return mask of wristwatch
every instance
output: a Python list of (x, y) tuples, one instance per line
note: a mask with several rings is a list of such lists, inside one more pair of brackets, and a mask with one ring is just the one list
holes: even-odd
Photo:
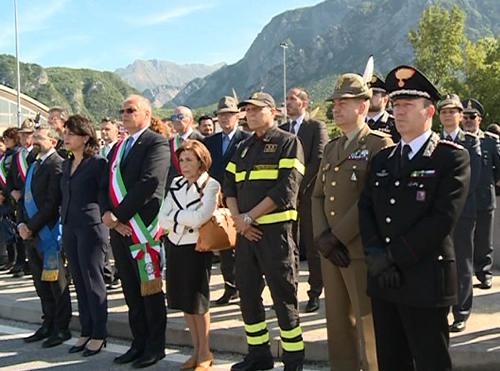
[(243, 214), (243, 220), (245, 224), (249, 225), (253, 224), (254, 220), (247, 214), (245, 214), (247, 213)]

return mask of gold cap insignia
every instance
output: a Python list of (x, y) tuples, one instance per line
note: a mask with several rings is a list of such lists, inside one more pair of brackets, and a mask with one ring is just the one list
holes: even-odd
[(415, 73), (415, 69), (405, 68), (400, 68), (400, 69), (396, 71), (395, 76), (398, 81), (398, 85), (400, 88), (404, 87), (405, 83), (405, 79), (406, 80), (410, 79)]

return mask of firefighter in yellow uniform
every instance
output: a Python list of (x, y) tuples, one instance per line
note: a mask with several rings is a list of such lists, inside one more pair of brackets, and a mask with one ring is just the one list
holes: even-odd
[(367, 270), (360, 236), (357, 204), (368, 174), (369, 166), (374, 155), (392, 142), (388, 134), (371, 130), (365, 122), (372, 92), (361, 76), (354, 74), (345, 74), (338, 79), (333, 94), (333, 113), (336, 124), (342, 130), (342, 135), (327, 144), (312, 195), (313, 232), (321, 255), (321, 266), (325, 290), (325, 301), (330, 362), (331, 369), (337, 371), (377, 371), (376, 351), (370, 300), (366, 292)]
[(285, 370), (302, 370), (304, 355), (304, 344), (299, 319), (297, 292), (298, 278), (298, 249), (292, 235), (292, 224), (297, 218), (296, 204), (299, 187), (304, 173), (303, 152), (299, 138), (278, 128), (274, 122), (276, 111), (274, 100), (268, 93), (258, 92), (238, 105), (245, 108), (249, 128), (255, 132), (251, 137), (241, 142), (226, 170), (224, 189), (227, 204), (232, 213), (239, 236), (237, 241), (235, 266), (236, 270), (236, 283), (240, 293), (240, 303), (248, 344), (248, 354), (243, 361), (233, 365), (231, 370), (265, 370), (273, 368), (273, 360), (269, 343), (270, 338), (266, 323), (265, 312), (261, 296), (266, 281), (270, 290), (279, 324)]

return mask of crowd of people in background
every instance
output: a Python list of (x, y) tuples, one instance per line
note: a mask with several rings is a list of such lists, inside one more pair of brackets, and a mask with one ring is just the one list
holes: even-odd
[[(249, 352), (232, 370), (265, 370), (274, 366), (262, 297), (264, 285), (269, 287), (278, 321), (285, 370), (302, 370), (306, 350), (300, 324), (300, 311), (316, 313), (324, 290), (330, 363), (334, 370), (451, 370), (448, 333), (464, 331), (473, 306), (473, 276), (478, 277), (480, 289), (490, 289), (492, 281), (495, 187), (500, 180), (500, 127), (493, 123), (486, 132), (480, 129), (485, 112), (479, 101), (448, 94), (443, 97), (426, 77), (411, 66), (399, 66), (383, 78), (349, 73), (339, 76), (331, 96), (333, 118), (341, 134), (330, 140), (327, 127), (309, 112), (309, 93), (302, 87), (292, 87), (286, 95), (286, 120), (271, 95), (258, 91), (240, 103), (235, 96), (221, 96), (215, 114), (196, 117), (188, 106), (178, 106), (167, 120), (154, 117), (150, 102), (139, 94), (126, 98), (119, 110), (120, 120), (106, 117), (96, 125), (85, 117), (55, 106), (48, 112), (48, 125), (27, 118), (20, 128), (6, 128), (0, 142), (0, 230), (3, 264), (0, 268), (17, 278), (31, 274), (42, 309), (42, 326), (24, 341), (42, 341), (42, 347), (55, 347), (72, 337), (68, 327), (72, 316), (70, 283), (76, 291), (81, 331), (70, 352), (92, 357), (106, 347), (108, 307), (107, 290), (121, 286), (128, 309), (132, 343), (127, 352), (113, 359), (116, 364), (132, 363), (135, 368), (147, 367), (164, 358), (167, 308), (182, 311), (191, 335), (193, 353), (180, 369), (210, 370), (214, 361), (210, 348), (210, 305), (227, 305), (239, 301)], [(200, 227), (212, 217), (221, 199), (231, 213), (238, 236), (236, 249), (229, 248), (217, 253), (224, 282), (223, 296), (210, 300), (210, 279), (214, 254), (196, 250)], [(299, 260), (308, 260), (308, 302), (300, 310), (297, 296)], [(436, 114), (442, 126), (438, 133), (430, 130)], [(451, 306), (454, 322), (446, 320)]]

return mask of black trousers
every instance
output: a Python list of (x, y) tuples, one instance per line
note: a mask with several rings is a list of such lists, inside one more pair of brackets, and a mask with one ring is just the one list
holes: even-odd
[(104, 269), (104, 279), (105, 283), (112, 283), (118, 276), (116, 270), (115, 264), (111, 262), (111, 259), (115, 260), (114, 259), (109, 239), (109, 235), (108, 233), (108, 238), (106, 241), (105, 246)]
[(453, 237), (456, 259), (458, 287), (458, 297), (457, 304), (453, 306), (452, 310), (455, 321), (466, 321), (470, 316), (473, 299), (473, 288), (472, 279), (474, 271), (473, 262), (474, 249), (473, 242), (475, 218), (460, 217), (455, 228)]
[(474, 236), (474, 267), (476, 276), (481, 282), (488, 278), (492, 279), (493, 255), (493, 238), (494, 216), (494, 210), (482, 210), (477, 212), (476, 226)]
[(131, 255), (129, 246), (133, 244), (131, 238), (122, 236), (113, 230), (110, 231), (111, 243), (116, 266), (122, 283), (122, 287), (126, 302), (129, 309), (129, 324), (133, 338), (132, 346), (139, 350), (157, 354), (164, 353), (165, 345), (165, 334), (167, 317), (164, 293), (159, 293), (147, 296), (141, 296), (140, 281), (137, 263)]
[(224, 280), (225, 286), (225, 290), (236, 290), (235, 267), (235, 254), (234, 249), (224, 250), (220, 251), (220, 262), (221, 272)]
[[(292, 222), (259, 226), (264, 235), (259, 242), (251, 242), (242, 236), (238, 236), (236, 251), (236, 277), (237, 287), (240, 293), (240, 306), (247, 333), (247, 339), (251, 338), (248, 333), (250, 329), (255, 328), (254, 336), (257, 340), (268, 333), (265, 323), (265, 310), (262, 300), (262, 292), (266, 282), (270, 290), (279, 324), (283, 349), (283, 363), (294, 362), (304, 358), (303, 343), (301, 334), (289, 339), (283, 336), (284, 332), (298, 331), (300, 326), (297, 295), (298, 275), (298, 251), (292, 235)], [(265, 342), (257, 345), (258, 341), (253, 344), (249, 341), (249, 353), (258, 353), (268, 351), (269, 344)], [(293, 342), (298, 342), (302, 344), (302, 348), (295, 351), (286, 351), (286, 345)]]
[(406, 305), (389, 302), (382, 299), (372, 298), (372, 305), (376, 342), (379, 371), (447, 371), (453, 369), (449, 352), (449, 335), (447, 317), (449, 307), (423, 308), (411, 307)]
[(90, 337), (96, 339), (104, 339), (107, 335), (106, 327), (107, 319), (107, 298), (106, 289), (103, 272), (104, 266), (104, 256), (108, 233), (105, 226), (101, 224), (78, 227), (63, 226), (63, 243), (64, 249), (69, 265), (77, 295), (78, 306), (82, 337)]
[(300, 199), (298, 211), (299, 211), (299, 244), (305, 246), (309, 273), (308, 281), (309, 287), (308, 296), (311, 298), (320, 296), (323, 289), (323, 282), (322, 278), (320, 254), (313, 237), (312, 214), (312, 204), (311, 199), (313, 187), (310, 187)]
[(36, 246), (37, 239), (25, 241), (28, 254), (28, 258), (34, 284), (37, 294), (41, 301), (43, 324), (55, 331), (68, 329), (69, 324), (72, 316), (71, 299), (70, 300), (68, 273), (60, 255), (59, 260), (59, 268), (58, 281), (51, 282), (43, 281), (41, 279), (43, 268), (43, 259), (42, 255)]

